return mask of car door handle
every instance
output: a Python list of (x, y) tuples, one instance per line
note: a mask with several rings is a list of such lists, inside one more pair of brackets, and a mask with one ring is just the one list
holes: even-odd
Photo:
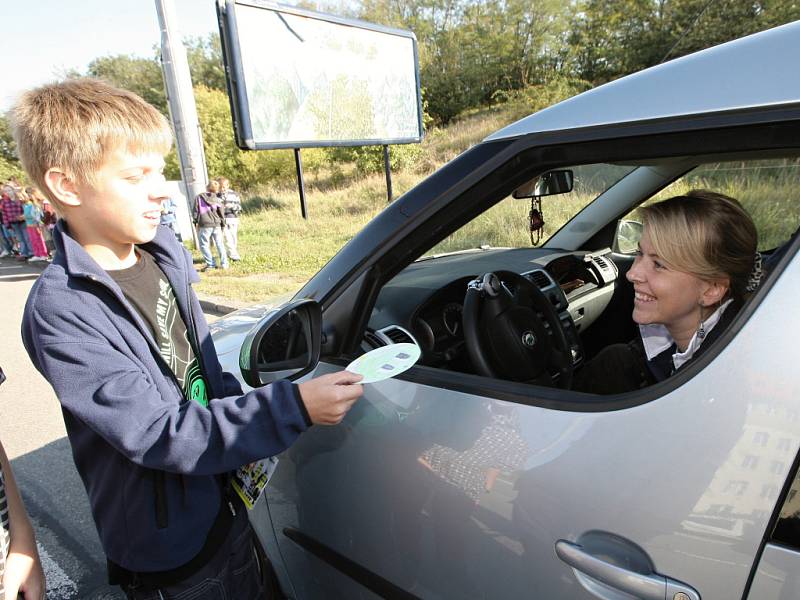
[(700, 594), (689, 586), (656, 573), (645, 574), (620, 567), (596, 557), (584, 550), (581, 546), (562, 539), (556, 542), (555, 549), (557, 556), (565, 563), (577, 571), (610, 587), (643, 600), (700, 600)]

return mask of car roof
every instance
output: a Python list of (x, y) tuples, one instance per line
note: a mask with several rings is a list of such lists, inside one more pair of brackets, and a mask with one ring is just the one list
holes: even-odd
[(742, 38), (658, 65), (600, 86), (526, 117), (488, 136), (485, 141), (501, 140), (539, 132), (554, 131), (647, 120), (794, 103), (800, 102), (800, 79), (796, 60), (800, 54), (800, 20), (792, 23)]

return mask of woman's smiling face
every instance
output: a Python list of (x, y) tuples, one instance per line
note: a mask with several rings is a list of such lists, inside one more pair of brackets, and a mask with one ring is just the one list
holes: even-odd
[(634, 288), (634, 301), (633, 320), (639, 324), (662, 324), (667, 327), (674, 340), (678, 340), (693, 333), (697, 328), (702, 318), (703, 298), (711, 284), (694, 275), (677, 270), (656, 254), (645, 226), (639, 245), (639, 252), (626, 276)]

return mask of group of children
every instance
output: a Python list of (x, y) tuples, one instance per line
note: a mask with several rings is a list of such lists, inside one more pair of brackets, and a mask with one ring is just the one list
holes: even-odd
[[(238, 236), (239, 218), (241, 211), (241, 200), (238, 194), (230, 189), (230, 182), (225, 176), (210, 180), (205, 191), (195, 198), (193, 209), (193, 220), (198, 229), (199, 248), (205, 263), (204, 270), (210, 268), (218, 268), (227, 269), (229, 265), (228, 258), (235, 262), (241, 259), (238, 248)], [(216, 263), (211, 248), (212, 240), (215, 244), (220, 261)]]
[(37, 188), (33, 187), (22, 188), (13, 177), (2, 186), (0, 200), (0, 213), (2, 217), (2, 230), (0, 258), (15, 256), (20, 260), (27, 260), (32, 262), (49, 260), (50, 255), (49, 241), (52, 248), (52, 231), (57, 220), (56, 214), (51, 204)]
[[(163, 176), (164, 158), (173, 140), (167, 118), (136, 95), (87, 77), (46, 85), (23, 94), (9, 115), (20, 159), (31, 180), (44, 191), (60, 217), (52, 231), (55, 256), (31, 289), (22, 320), (22, 341), (34, 366), (52, 386), (59, 400), (77, 469), (83, 480), (108, 565), (109, 582), (121, 586), (129, 600), (148, 600), (179, 597), (197, 600), (223, 597), (250, 600), (274, 597), (272, 570), (248, 520), (247, 509), (231, 482), (239, 468), (283, 452), (309, 427), (339, 424), (362, 392), (359, 375), (343, 371), (295, 383), (283, 379), (244, 393), (234, 374), (222, 371), (204, 315), (190, 284), (199, 281), (189, 253), (160, 222), (162, 204), (170, 195)], [(40, 600), (42, 593), (36, 568), (19, 568), (11, 594), (23, 592), (25, 600)]]

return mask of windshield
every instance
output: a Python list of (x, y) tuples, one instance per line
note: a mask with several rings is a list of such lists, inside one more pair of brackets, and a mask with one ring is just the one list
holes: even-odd
[(507, 247), (516, 248), (542, 245), (551, 236), (592, 201), (637, 167), (627, 165), (591, 164), (570, 167), (574, 175), (574, 186), (570, 193), (541, 197), (541, 215), (544, 221), (541, 232), (530, 232), (530, 214), (532, 206), (536, 202), (529, 199), (515, 199), (510, 195), (446, 238), (427, 252), (422, 258), (448, 253), (490, 247)]

